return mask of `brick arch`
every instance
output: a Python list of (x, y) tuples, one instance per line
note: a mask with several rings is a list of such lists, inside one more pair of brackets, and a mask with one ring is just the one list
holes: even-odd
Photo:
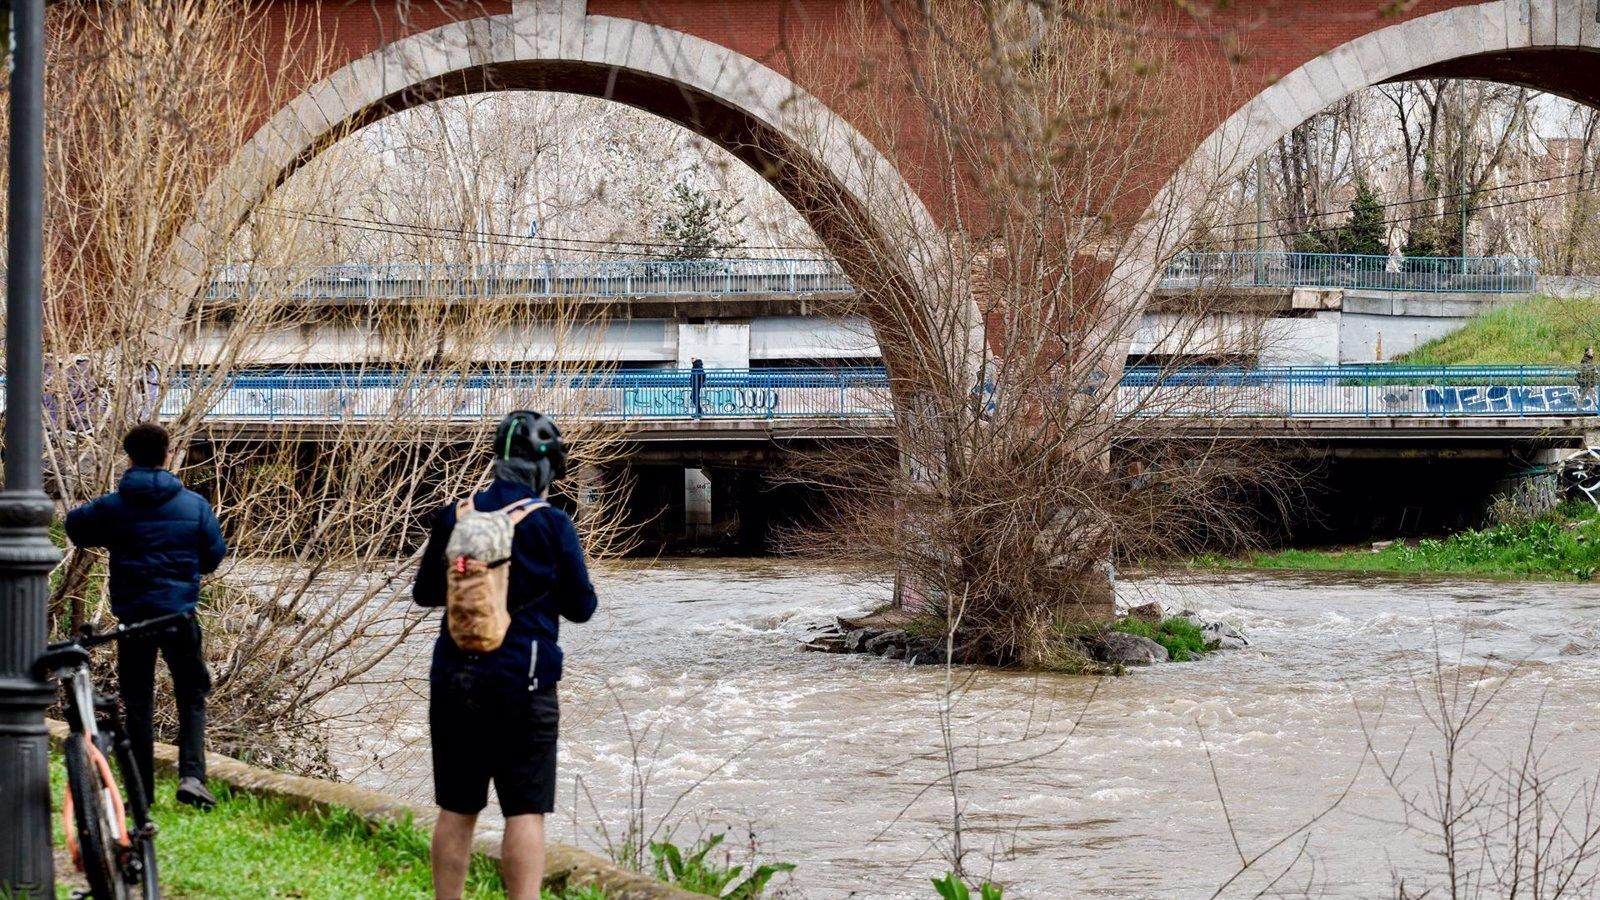
[(1600, 79), (1593, 75), (1600, 66), (1600, 0), (1495, 0), (1445, 9), (1367, 32), (1307, 61), (1250, 98), (1219, 125), (1185, 161), (1147, 207), (1112, 269), (1110, 289), (1116, 303), (1142, 310), (1155, 283), (1157, 266), (1186, 240), (1197, 192), (1242, 176), (1254, 160), (1300, 124), (1346, 96), (1380, 84), (1424, 78), (1468, 78), (1506, 82), (1558, 94), (1600, 107)]
[[(638, 107), (696, 131), (751, 166), (798, 209), (849, 273), (877, 273), (872, 283), (887, 296), (879, 302), (915, 302), (920, 286), (939, 284), (940, 252), (925, 236), (944, 233), (899, 171), (854, 126), (782, 74), (719, 43), (652, 23), (587, 13), (582, 4), (563, 3), (451, 22), (399, 38), (335, 71), (271, 116), (212, 183), (176, 244), (166, 286), (179, 304), (199, 294), (209, 276), (206, 265), (247, 215), (279, 184), (342, 135), (407, 108), (449, 97), (494, 90), (551, 90), (598, 96)], [(858, 247), (862, 233), (876, 236), (879, 247)], [(882, 276), (885, 261), (895, 263), (894, 278)], [(978, 323), (976, 307), (968, 300), (970, 322)], [(922, 240), (896, 241), (896, 234), (921, 236)]]

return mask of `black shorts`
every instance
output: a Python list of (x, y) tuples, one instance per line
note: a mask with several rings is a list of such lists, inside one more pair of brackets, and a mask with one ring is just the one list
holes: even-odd
[(485, 699), (435, 687), (430, 703), (430, 722), (436, 803), (441, 809), (462, 814), (476, 814), (486, 806), (488, 787), (492, 779), (503, 816), (550, 813), (554, 806), (559, 708), (555, 685), (547, 688), (502, 698)]

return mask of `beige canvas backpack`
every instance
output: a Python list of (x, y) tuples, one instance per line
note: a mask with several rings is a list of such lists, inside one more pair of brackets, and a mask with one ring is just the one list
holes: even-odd
[(501, 645), (510, 626), (510, 616), (507, 603), (510, 566), (515, 529), (526, 516), (549, 504), (541, 500), (523, 499), (495, 511), (479, 512), (470, 498), (458, 502), (456, 523), (447, 544), (447, 625), (450, 636), (461, 649), (470, 653), (489, 653)]

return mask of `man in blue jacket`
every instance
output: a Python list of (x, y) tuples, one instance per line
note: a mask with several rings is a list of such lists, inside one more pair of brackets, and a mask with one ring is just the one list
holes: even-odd
[(199, 598), (200, 578), (218, 569), (227, 549), (212, 506), (166, 470), (170, 437), (159, 424), (141, 424), (128, 432), (122, 443), (131, 463), (116, 491), (69, 511), (65, 522), (66, 534), (76, 546), (109, 550), (109, 588), (112, 611), (121, 622), (132, 623), (171, 613), (188, 613), (189, 618), (169, 628), (122, 640), (118, 650), (118, 679), (128, 733), (147, 794), (153, 800), (153, 698), (157, 652), (166, 659), (179, 713), (179, 801), (208, 810), (216, 801), (206, 787), (204, 740), (206, 698), (212, 685), (203, 654), (201, 629), (193, 614)]
[[(562, 675), (563, 653), (558, 643), (560, 618), (582, 624), (593, 615), (597, 603), (574, 524), (565, 512), (544, 505), (524, 517), (513, 532), (507, 600), (511, 623), (502, 645), (487, 653), (468, 653), (456, 645), (442, 620), (430, 671), (430, 721), (436, 801), (440, 809), (431, 844), (435, 896), (452, 900), (463, 896), (476, 818), (486, 804), (489, 784), (493, 781), (505, 822), (501, 865), (510, 900), (538, 900), (544, 869), (544, 815), (554, 810), (559, 710), (556, 687)], [(472, 500), (478, 511), (500, 510), (520, 500), (543, 500), (552, 482), (564, 474), (566, 449), (552, 419), (540, 413), (517, 410), (503, 419), (494, 439), (493, 482)], [(447, 605), (447, 545), (456, 521), (455, 503), (438, 510), (417, 573), (413, 599), (424, 607)]]

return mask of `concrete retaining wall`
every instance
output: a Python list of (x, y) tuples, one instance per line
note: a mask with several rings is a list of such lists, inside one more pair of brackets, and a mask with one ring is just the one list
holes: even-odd
[[(409, 819), (422, 828), (431, 828), (435, 818), (434, 808), (419, 808), (391, 796), (358, 786), (297, 776), (256, 767), (213, 752), (207, 759), (209, 781), (226, 784), (235, 790), (278, 799), (301, 811), (325, 811), (337, 806), (351, 810), (371, 822), (403, 822)], [(557, 890), (570, 886), (599, 885), (611, 900), (693, 900), (699, 896), (623, 868), (602, 857), (569, 845), (547, 842), (545, 886)], [(155, 744), (155, 762), (158, 772), (176, 774), (177, 749), (169, 744)], [(499, 858), (499, 842), (481, 836), (474, 849), (492, 857)], [(52, 742), (58, 746), (69, 730), (65, 722), (49, 721)]]

